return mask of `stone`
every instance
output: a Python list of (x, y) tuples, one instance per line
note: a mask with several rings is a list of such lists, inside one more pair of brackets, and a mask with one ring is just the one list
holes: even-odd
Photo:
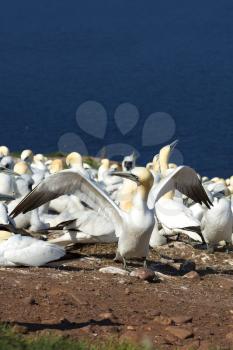
[(180, 315), (176, 315), (178, 316), (174, 316), (173, 315), (172, 320), (176, 325), (184, 324), (185, 323), (192, 322), (192, 317), (190, 316)]
[(161, 316), (157, 316), (154, 318), (154, 322), (158, 323), (158, 324), (167, 326), (172, 324), (172, 319), (170, 317), (159, 315)]
[(112, 266), (107, 266), (109, 267), (106, 267), (99, 269), (99, 272), (103, 273), (107, 273), (117, 275), (115, 274), (124, 275), (129, 275), (128, 271), (124, 270), (123, 269)]
[(169, 345), (173, 345), (177, 342), (177, 338), (171, 334), (169, 333), (167, 333), (164, 339), (164, 343)]
[(156, 278), (154, 271), (150, 270), (152, 269), (144, 268), (138, 268), (130, 273), (131, 278), (132, 277), (136, 277), (142, 280), (150, 282), (154, 281)]
[(112, 312), (104, 312), (99, 314), (99, 318), (103, 320), (112, 320), (116, 318), (113, 314)]
[(188, 273), (192, 271), (195, 271), (196, 267), (196, 266), (195, 262), (190, 260), (187, 260), (180, 265), (179, 273), (183, 275)]
[(171, 327), (167, 327), (166, 330), (173, 335), (181, 340), (184, 340), (188, 338), (193, 337), (193, 331), (189, 329), (173, 326), (169, 326)]
[(182, 277), (185, 278), (186, 278), (190, 280), (198, 281), (200, 280), (200, 276), (196, 271), (193, 271), (189, 272)]

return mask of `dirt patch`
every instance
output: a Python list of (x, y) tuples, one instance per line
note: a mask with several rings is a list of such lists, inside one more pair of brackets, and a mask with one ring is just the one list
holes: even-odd
[[(49, 267), (37, 268), (0, 268), (0, 321), (14, 323), (17, 331), (30, 334), (47, 333), (49, 332), (71, 336), (75, 338), (103, 339), (111, 337), (116, 337), (120, 339), (129, 339), (135, 342), (147, 342), (164, 349), (170, 349), (181, 348), (206, 349), (211, 345), (229, 348), (233, 341), (233, 266), (232, 253), (228, 254), (221, 252), (209, 255), (203, 250), (193, 248), (183, 243), (175, 242), (150, 253), (148, 266), (158, 273), (159, 281), (150, 283), (128, 275), (101, 273), (99, 269), (108, 266), (122, 267), (113, 261), (115, 245), (89, 245), (81, 247), (69, 255), (69, 259), (53, 263)], [(134, 269), (141, 265), (135, 262)]]

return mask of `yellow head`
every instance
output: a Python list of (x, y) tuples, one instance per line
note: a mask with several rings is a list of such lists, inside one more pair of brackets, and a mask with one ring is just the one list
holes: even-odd
[(219, 178), (220, 177), (215, 177), (210, 180), (212, 182), (218, 182)]
[(171, 154), (178, 142), (178, 140), (176, 140), (169, 145), (165, 146), (160, 150), (159, 155), (159, 159), (161, 174), (164, 176), (166, 176), (166, 172), (169, 167), (169, 165), (168, 165)]
[(120, 167), (119, 166), (117, 163), (115, 163), (111, 165), (110, 168), (111, 169), (114, 171), (118, 171)]
[(49, 169), (51, 174), (59, 172), (64, 169), (62, 160), (60, 159), (54, 159), (49, 166)]
[(21, 154), (21, 160), (24, 161), (28, 162), (32, 162), (33, 158), (33, 152), (31, 150), (27, 149), (28, 150), (23, 150)]
[(47, 161), (47, 158), (42, 154), (36, 154), (35, 156), (34, 154), (33, 160), (35, 163), (38, 162), (43, 162)]
[(73, 152), (69, 154), (66, 158), (66, 163), (68, 167), (78, 166), (82, 166), (82, 156), (77, 152)]
[(154, 163), (150, 162), (146, 164), (146, 169), (149, 170), (153, 170), (153, 164)]
[(32, 174), (32, 173), (27, 163), (23, 161), (20, 161), (16, 163), (13, 170), (14, 170), (14, 172), (20, 175), (27, 174)]
[(0, 157), (8, 156), (10, 153), (9, 148), (6, 146), (0, 146)]

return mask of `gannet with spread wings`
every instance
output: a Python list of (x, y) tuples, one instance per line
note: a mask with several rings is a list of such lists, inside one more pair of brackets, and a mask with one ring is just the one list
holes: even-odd
[(137, 189), (132, 199), (132, 207), (128, 213), (119, 208), (113, 200), (92, 181), (76, 170), (77, 171), (66, 170), (51, 175), (45, 179), (38, 185), (18, 204), (11, 214), (14, 217), (21, 213), (25, 213), (38, 207), (45, 203), (62, 195), (74, 193), (78, 195), (80, 199), (85, 202), (92, 208), (112, 221), (115, 227), (116, 235), (119, 239), (117, 252), (122, 258), (126, 267), (126, 259), (137, 257), (146, 258), (149, 250), (149, 242), (154, 223), (154, 204), (163, 194), (172, 189), (177, 189), (197, 202), (204, 203), (207, 207), (211, 204), (194, 170), (187, 167), (179, 167), (175, 171), (160, 182), (150, 197), (151, 207), (149, 208), (147, 203), (149, 193), (153, 184), (153, 177), (149, 170), (142, 167), (138, 167), (133, 169), (130, 173), (122, 172), (114, 172), (114, 176), (119, 176), (130, 179), (137, 183)]

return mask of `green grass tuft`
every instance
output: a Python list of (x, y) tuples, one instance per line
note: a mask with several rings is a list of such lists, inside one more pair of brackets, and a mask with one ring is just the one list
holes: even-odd
[(137, 346), (127, 343), (120, 343), (116, 341), (112, 340), (104, 343), (105, 342), (91, 344), (90, 342), (78, 341), (65, 337), (56, 336), (50, 335), (33, 337), (20, 335), (15, 333), (12, 328), (6, 325), (0, 325), (0, 350), (149, 350), (149, 347)]

